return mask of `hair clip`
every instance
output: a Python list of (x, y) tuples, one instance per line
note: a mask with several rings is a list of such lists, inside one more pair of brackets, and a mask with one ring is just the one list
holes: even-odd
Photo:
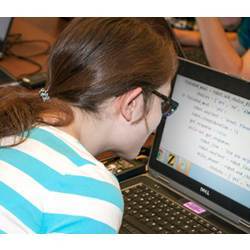
[(39, 91), (39, 95), (43, 101), (44, 102), (45, 102), (51, 99), (50, 98), (50, 97), (48, 93), (48, 90), (47, 90), (43, 88)]

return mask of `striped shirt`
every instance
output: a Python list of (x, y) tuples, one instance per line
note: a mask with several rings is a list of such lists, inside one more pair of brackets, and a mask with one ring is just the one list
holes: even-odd
[[(76, 139), (64, 132), (56, 128), (49, 126), (43, 126), (32, 129), (28, 139), (24, 142), (14, 147), (6, 148), (0, 148), (0, 233), (103, 233), (117, 233), (120, 228), (124, 206), (119, 184), (115, 176), (108, 171), (103, 164), (96, 160)], [(14, 138), (9, 137), (2, 140), (2, 145), (9, 140)]]

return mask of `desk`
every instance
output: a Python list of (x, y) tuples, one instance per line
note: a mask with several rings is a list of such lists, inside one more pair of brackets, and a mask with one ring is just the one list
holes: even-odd
[[(22, 33), (22, 40), (44, 40), (48, 41), (52, 46), (60, 32), (64, 29), (68, 22), (66, 20), (56, 17), (44, 18), (40, 17), (34, 18), (18, 17), (13, 20), (10, 32), (10, 34)], [(13, 76), (17, 77), (22, 74), (30, 73), (36, 70), (37, 68), (36, 66), (24, 61), (11, 56), (6, 56), (0, 61), (0, 65), (9, 71)], [(33, 44), (29, 43), (16, 46), (16, 49), (18, 49), (18, 53), (22, 54), (33, 53), (34, 51), (41, 50), (40, 44)], [(42, 67), (42, 71), (47, 71), (47, 63), (48, 55), (41, 55), (41, 56), (32, 57), (36, 62), (40, 63)]]

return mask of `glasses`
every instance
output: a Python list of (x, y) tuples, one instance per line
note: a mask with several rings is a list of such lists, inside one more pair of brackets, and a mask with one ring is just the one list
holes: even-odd
[(163, 100), (163, 103), (162, 101), (161, 106), (163, 117), (165, 117), (169, 116), (175, 112), (179, 104), (175, 101), (168, 97), (155, 90), (152, 90), (153, 95), (154, 94)]

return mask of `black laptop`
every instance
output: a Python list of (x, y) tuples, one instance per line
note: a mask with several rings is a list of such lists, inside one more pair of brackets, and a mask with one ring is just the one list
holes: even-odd
[[(11, 26), (13, 19), (12, 17), (0, 17), (0, 59), (2, 59), (3, 58), (6, 51), (7, 39)], [(16, 85), (17, 83), (16, 78), (4, 68), (0, 67), (0, 85), (7, 85), (5, 84), (12, 85)]]
[(125, 202), (125, 213), (120, 233), (250, 233), (250, 87), (250, 83), (181, 58), (178, 71), (174, 80), (171, 95), (173, 100), (179, 103), (177, 110), (169, 117), (163, 118), (157, 130), (148, 165), (148, 173), (133, 178), (121, 183)]

